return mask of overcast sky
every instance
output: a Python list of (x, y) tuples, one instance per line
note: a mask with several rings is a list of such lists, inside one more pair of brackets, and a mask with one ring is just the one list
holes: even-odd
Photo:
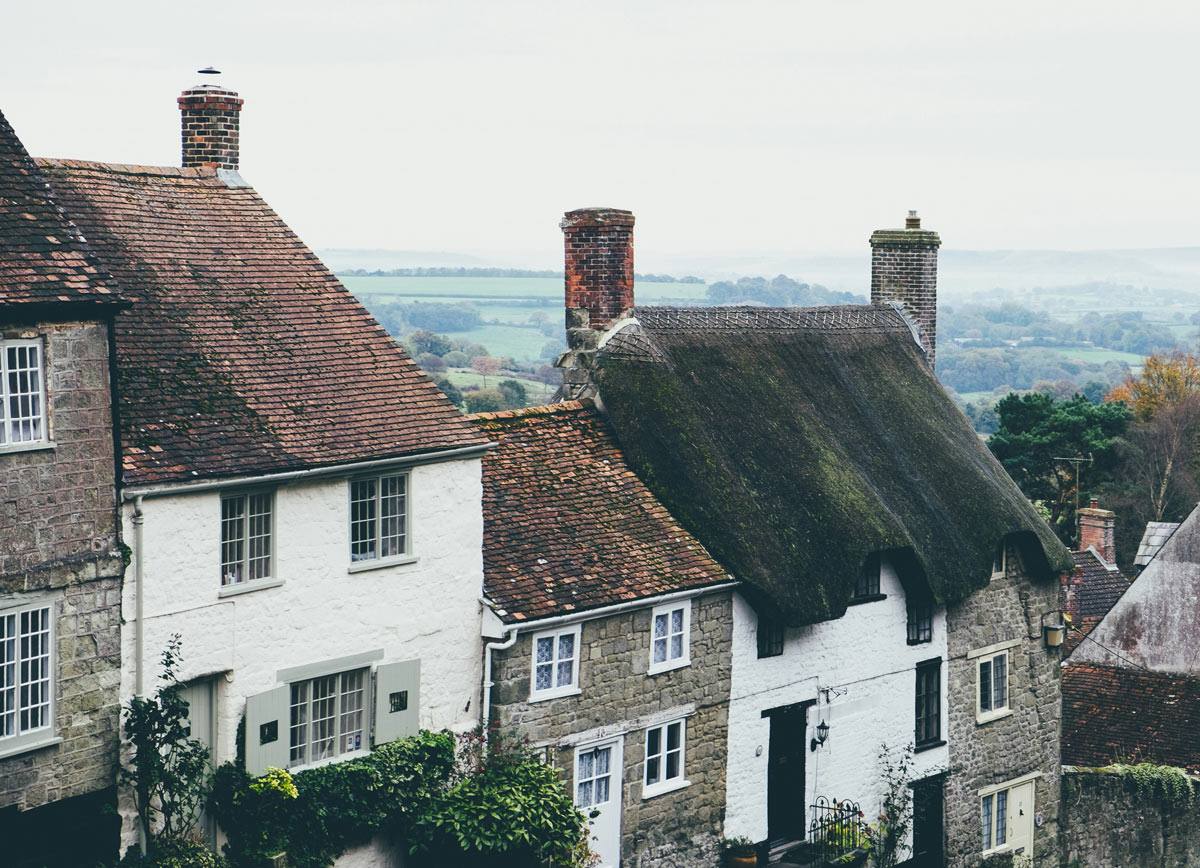
[(637, 253), (858, 252), (873, 229), (900, 225), (907, 209), (915, 207), (948, 247), (1081, 249), (1180, 246), (1200, 244), (1200, 142), (1196, 92), (1200, 4), (1087, 2), (735, 2), (567, 2), (395, 2), (298, 0), (213, 4), (71, 1), (6, 7), (0, 37), (0, 107), (33, 155), (164, 165), (179, 163), (178, 93), (203, 79), (194, 70), (213, 64), (242, 96), (242, 172), (311, 246), (516, 252), (538, 266), (561, 256), (561, 212), (590, 204), (624, 207), (637, 213)]

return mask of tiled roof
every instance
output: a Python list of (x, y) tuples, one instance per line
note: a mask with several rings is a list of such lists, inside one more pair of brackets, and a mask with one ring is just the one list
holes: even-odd
[(1138, 566), (1146, 566), (1157, 553), (1163, 545), (1180, 526), (1180, 522), (1148, 522), (1143, 536), (1140, 542), (1137, 554), (1133, 563)]
[(264, 473), (405, 455), (485, 443), (484, 439), (261, 198), (238, 178), (212, 169), (149, 168), (74, 161), (39, 160), (55, 196), (134, 305), (118, 322), (117, 341), (125, 483), (131, 485)]
[(1109, 569), (1096, 554), (1090, 551), (1071, 552), (1076, 565), (1067, 578), (1068, 590), (1065, 608), (1072, 618), (1076, 629), (1068, 631), (1065, 643), (1068, 652), (1082, 641), (1084, 635), (1088, 634), (1117, 602), (1129, 586), (1131, 580), (1117, 569)]
[(116, 290), (110, 278), (89, 253), (79, 234), (56, 205), (44, 180), (4, 116), (0, 113), (0, 305), (37, 303), (92, 302), (110, 303), (118, 300)]
[(499, 606), (504, 621), (517, 622), (604, 606), (728, 581), (726, 573), (672, 517), (626, 465), (605, 419), (589, 406), (573, 403), (472, 416), (482, 432), (500, 445), (483, 459), (485, 595)]
[(1106, 765), (1118, 759), (1127, 759), (1133, 762), (1148, 761), (1200, 771), (1200, 678), (1086, 664), (1071, 664), (1063, 668), (1063, 716), (1062, 761), (1066, 764), (1084, 766)]

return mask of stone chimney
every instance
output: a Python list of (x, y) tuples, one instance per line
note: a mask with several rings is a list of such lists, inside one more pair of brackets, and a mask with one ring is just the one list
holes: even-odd
[(936, 338), (936, 310), (937, 262), (940, 239), (936, 232), (921, 229), (920, 220), (915, 211), (910, 211), (904, 229), (878, 230), (871, 235), (872, 259), (871, 304), (899, 303), (908, 318), (919, 330), (921, 343), (931, 368), (935, 360)]
[(567, 400), (595, 396), (592, 380), (592, 364), (595, 350), (604, 331), (632, 309), (634, 301), (633, 229), (635, 218), (631, 211), (609, 208), (586, 208), (567, 212), (559, 226), (564, 232), (565, 258), (565, 294), (567, 350), (555, 363), (563, 370), (564, 382), (558, 396)]
[[(237, 171), (239, 164), (239, 117), (243, 102), (237, 93), (217, 85), (204, 84), (185, 90), (177, 100), (182, 114), (182, 167), (212, 167)], [(216, 70), (201, 70), (202, 73), (215, 74)]]
[(1082, 552), (1092, 548), (1108, 564), (1116, 564), (1115, 545), (1115, 513), (1109, 510), (1099, 508), (1097, 499), (1092, 499), (1088, 507), (1079, 509), (1077, 515), (1079, 526), (1078, 550)]

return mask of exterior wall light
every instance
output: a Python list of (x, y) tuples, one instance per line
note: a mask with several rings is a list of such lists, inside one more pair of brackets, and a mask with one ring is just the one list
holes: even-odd
[(810, 741), (810, 750), (815, 751), (817, 747), (824, 744), (828, 740), (829, 727), (826, 721), (821, 721), (816, 728), (817, 736)]
[(1048, 649), (1058, 647), (1063, 644), (1066, 632), (1063, 613), (1059, 611), (1044, 613), (1041, 617), (1045, 645)]

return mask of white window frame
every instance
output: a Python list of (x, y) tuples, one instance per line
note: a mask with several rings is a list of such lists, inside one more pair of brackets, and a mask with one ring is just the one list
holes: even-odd
[[(1042, 772), (1036, 771), (1017, 778), (988, 787), (978, 791), (978, 799), (982, 855), (987, 855), (1012, 849), (1007, 837), (1007, 825), (1004, 830), (1005, 841), (997, 843), (996, 838), (998, 814), (999, 794), (1003, 793), (1006, 809), (1006, 821), (1011, 808), (1009, 796), (1012, 790), (1042, 777)], [(984, 845), (983, 833), (984, 829), (982, 821), (984, 804), (987, 799), (991, 799), (989, 813), (990, 846)], [(1033, 807), (1036, 803), (1036, 785), (1033, 790)]]
[[(975, 679), (976, 719), (978, 724), (986, 723), (1012, 714), (1011, 702), (1013, 677), (1011, 651), (1020, 645), (1020, 639), (987, 646), (970, 652), (967, 657), (974, 660)], [(997, 660), (1003, 660), (1004, 672), (1004, 705), (995, 706), (995, 676)], [(985, 664), (989, 686), (990, 708), (983, 708), (982, 691)]]
[[(642, 799), (648, 799), (689, 786), (691, 782), (686, 779), (686, 717), (648, 727), (645, 731), (645, 744), (642, 780)], [(678, 727), (679, 736), (678, 749), (669, 749), (669, 738), (671, 727)], [(669, 755), (677, 753), (676, 775), (668, 776)], [(651, 771), (651, 761), (657, 759), (658, 779), (652, 783), (649, 779)], [(658, 734), (658, 752), (651, 754), (651, 740), (654, 733)]]
[[(220, 497), (220, 582), (221, 590), (227, 593), (261, 588), (267, 586), (280, 584), (276, 577), (275, 541), (276, 537), (276, 516), (275, 491), (259, 489), (224, 493)], [(249, 577), (251, 562), (262, 558), (251, 558), (250, 507), (254, 498), (266, 497), (266, 555), (267, 569), (264, 575)], [(238, 565), (241, 571), (240, 578), (226, 572), (226, 530), (225, 504), (237, 500), (242, 501), (242, 513), (238, 520), (241, 530), (240, 542), (242, 550)]]
[[(348, 550), (350, 561), (349, 571), (354, 572), (407, 563), (415, 562), (412, 535), (412, 473), (408, 469), (353, 477), (348, 482)], [(384, 480), (402, 479), (403, 492), (401, 496), (403, 512), (403, 525), (398, 534), (391, 534), (389, 538), (398, 535), (403, 537), (403, 550), (382, 557), (379, 553), (383, 548), (381, 504)], [(365, 498), (355, 499), (355, 487), (365, 483), (374, 483), (373, 517), (369, 519), (356, 518), (356, 504), (368, 502)], [(373, 547), (370, 551), (356, 552), (355, 547), (363, 542), (355, 540), (356, 525), (366, 521), (373, 522)]]
[[(288, 741), (289, 749), (289, 768), (295, 769), (311, 767), (369, 753), (370, 749), (371, 715), (374, 700), (372, 670), (369, 666), (307, 678), (297, 679), (288, 683), (289, 695)], [(332, 722), (332, 731), (332, 752), (320, 757), (313, 757), (314, 740), (314, 686), (329, 679), (334, 679), (334, 691), (330, 696), (334, 706), (332, 717), (321, 718)], [(298, 760), (295, 755), (297, 748), (294, 738), (298, 726), (304, 727), (302, 754)], [(354, 731), (346, 726), (347, 715), (359, 714), (359, 727)], [(361, 698), (358, 707), (347, 709), (347, 699), (356, 695)], [(361, 686), (351, 691), (347, 690), (356, 676), (361, 678)], [(346, 744), (344, 740), (349, 734), (357, 732), (356, 744)], [(303, 687), (301, 702), (297, 703), (297, 691)], [(298, 722), (298, 709), (304, 709), (303, 719)]]
[[(684, 667), (690, 665), (690, 620), (692, 601), (690, 600), (660, 605), (653, 608), (651, 618), (649, 662), (647, 674), (652, 675)], [(682, 610), (682, 620), (681, 631), (677, 632), (672, 629), (672, 613)], [(672, 637), (681, 636), (679, 656), (672, 656)], [(663, 661), (655, 662), (656, 647), (661, 642), (665, 649), (665, 657)], [(660, 638), (657, 633), (657, 625), (660, 618), (665, 619), (666, 634)]]
[[(60, 742), (56, 734), (56, 691), (58, 679), (57, 638), (57, 603), (53, 598), (41, 597), (33, 601), (11, 599), (0, 603), (0, 673), (0, 704), (0, 757)], [(29, 713), (32, 709), (27, 698), (23, 706), (22, 694), (29, 695), (25, 688), (40, 687), (36, 708), (39, 712), (36, 725), (30, 725)], [(38, 627), (39, 649), (45, 649), (35, 657), (23, 653), (27, 643), (22, 640), (33, 635), (29, 628)], [(36, 679), (29, 679), (26, 664), (35, 660), (40, 663)], [(34, 625), (32, 617), (35, 613), (40, 623)]]
[[(530, 693), (529, 700), (532, 702), (580, 694), (581, 625), (577, 624), (559, 629), (543, 631), (533, 634), (531, 639), (530, 660)], [(569, 683), (557, 684), (560, 665), (566, 658), (560, 659), (560, 637), (572, 636), (574, 653), (571, 659), (572, 669)], [(537, 689), (537, 671), (539, 665), (550, 665), (552, 683), (549, 688)], [(538, 657), (538, 648), (539, 640), (552, 639), (552, 658), (539, 664)]]
[[(51, 445), (48, 426), (45, 349), (41, 338), (27, 339), (0, 339), (0, 451), (16, 451), (43, 448)], [(10, 377), (17, 373), (10, 369), (9, 352), (22, 349), (32, 349), (36, 354), (36, 366), (24, 370), (34, 371), (37, 381), (36, 387), (20, 392), (21, 396), (35, 401), (38, 406), (20, 414), (22, 421), (32, 422), (37, 429), (36, 436), (14, 440), (14, 434), (11, 401), (15, 396), (10, 393)]]

